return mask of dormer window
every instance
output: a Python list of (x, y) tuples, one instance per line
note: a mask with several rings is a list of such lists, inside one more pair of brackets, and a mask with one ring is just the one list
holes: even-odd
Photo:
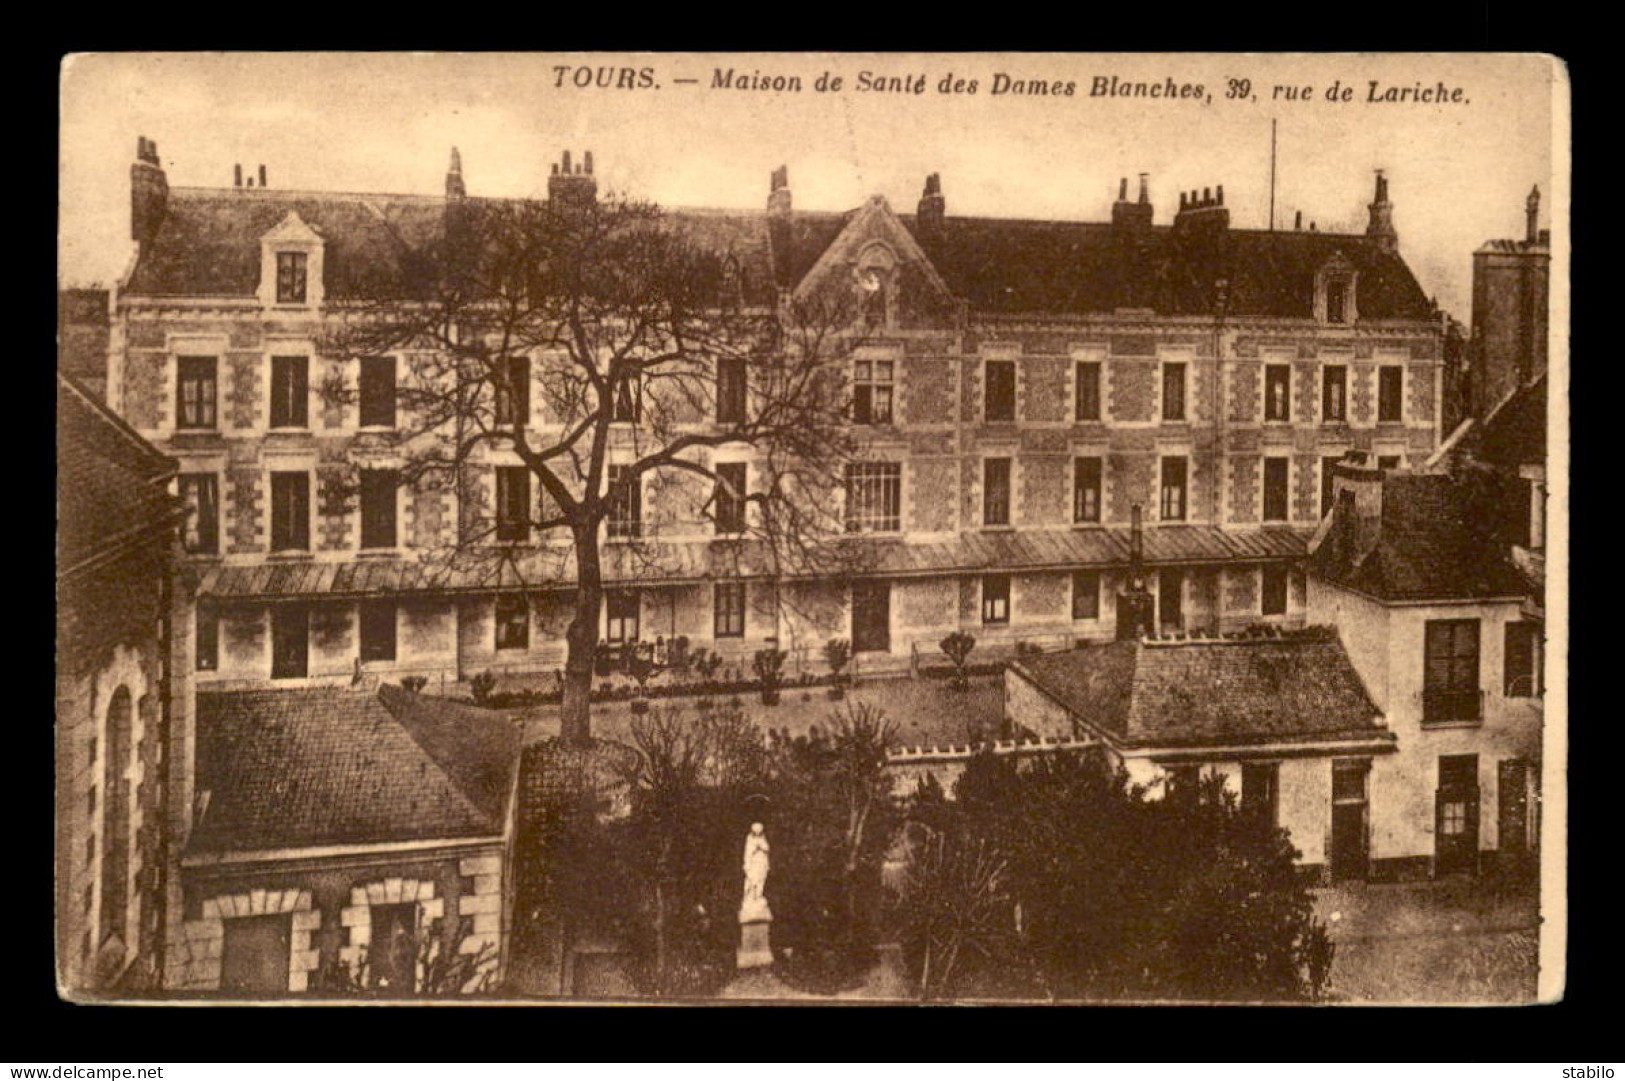
[(279, 304), (306, 304), (307, 291), (308, 255), (304, 252), (283, 251), (276, 253), (277, 265), (276, 297)]
[(896, 259), (884, 245), (873, 244), (859, 257), (856, 273), (857, 298), (860, 306), (863, 327), (867, 330), (884, 329), (893, 323), (893, 281)]
[(1346, 311), (1347, 305), (1348, 283), (1343, 281), (1333, 281), (1328, 283), (1326, 293), (1326, 322), (1340, 324), (1347, 322)]
[(1347, 325), (1358, 321), (1355, 265), (1338, 252), (1322, 267), (1316, 277), (1315, 314), (1320, 321), (1333, 325)]

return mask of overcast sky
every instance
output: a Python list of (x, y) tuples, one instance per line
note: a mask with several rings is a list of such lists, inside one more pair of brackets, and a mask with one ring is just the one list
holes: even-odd
[[(1426, 291), (1464, 322), (1469, 318), (1471, 253), (1488, 238), (1523, 236), (1525, 196), (1536, 182), (1547, 195), (1540, 225), (1551, 224), (1553, 67), (1545, 58), (1518, 56), (1212, 56), (900, 55), (108, 54), (72, 57), (62, 71), (60, 283), (115, 283), (129, 262), (129, 169), (139, 134), (155, 139), (171, 186), (231, 186), (233, 164), (267, 167), (271, 188), (439, 194), (452, 145), (460, 148), (470, 194), (520, 197), (544, 192), (547, 169), (563, 149), (593, 151), (601, 187), (675, 206), (761, 207), (772, 168), (786, 163), (797, 208), (841, 211), (882, 193), (898, 211), (913, 211), (926, 173), (940, 172), (949, 214), (1107, 221), (1120, 177), (1149, 173), (1157, 223), (1171, 221), (1181, 190), (1224, 185), (1233, 227), (1268, 227), (1271, 119), (1278, 120), (1276, 227), (1290, 228), (1296, 210), (1325, 230), (1364, 231), (1375, 167), (1387, 170), (1401, 249)], [(1204, 97), (1169, 100), (1089, 95), (1101, 75), (1126, 82), (1202, 84)], [(1466, 104), (1367, 103), (1369, 79), (1388, 87), (1461, 87)], [(649, 68), (649, 89), (576, 88), (571, 81), (576, 66)], [(801, 77), (800, 93), (712, 89), (717, 68)], [(1072, 96), (992, 95), (994, 75), (1076, 84)], [(862, 73), (925, 77), (925, 94), (857, 89)], [(947, 75), (979, 82), (977, 94), (940, 94), (936, 85)], [(1274, 86), (1314, 87), (1309, 101), (1272, 101)], [(1353, 102), (1328, 104), (1324, 93), (1334, 80), (1354, 87)], [(844, 79), (842, 91), (817, 93), (814, 82), (825, 70)], [(1248, 99), (1226, 99), (1230, 77), (1251, 80)], [(556, 65), (572, 68), (561, 89)]]

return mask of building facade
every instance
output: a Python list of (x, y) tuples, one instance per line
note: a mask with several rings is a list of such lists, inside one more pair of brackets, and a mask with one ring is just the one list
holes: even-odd
[[(876, 559), (856, 581), (787, 580), (729, 554), (711, 522), (687, 513), (652, 484), (633, 498), (640, 536), (657, 532), (668, 556), (659, 566), (615, 555), (615, 529), (605, 538), (610, 587), (601, 622), (605, 641), (684, 637), (735, 659), (771, 643), (811, 671), (829, 637), (849, 637), (863, 672), (908, 665), (952, 629), (973, 632), (990, 658), (1025, 640), (1055, 646), (1111, 637), (1134, 508), (1142, 508), (1158, 626), (1165, 631), (1301, 625), (1306, 607), (1304, 545), (1330, 503), (1328, 463), (1355, 449), (1397, 466), (1427, 457), (1439, 440), (1443, 323), (1399, 255), (1386, 179), (1378, 178), (1366, 234), (1232, 229), (1222, 190), (1183, 193), (1171, 224), (1156, 225), (1146, 177), (1133, 199), (1124, 180), (1109, 223), (1050, 222), (954, 217), (933, 174), (914, 214), (897, 214), (880, 196), (847, 213), (796, 211), (783, 168), (773, 174), (766, 211), (671, 211), (667, 220), (729, 256), (767, 304), (829, 290), (863, 291), (864, 342), (845, 363), (865, 458), (847, 473), (847, 529), (874, 535)], [(421, 555), (444, 543), (461, 512), (452, 491), (385, 482), (346, 496), (346, 471), (387, 473), (399, 355), (343, 361), (323, 353), (324, 336), (354, 296), (410, 242), (444, 234), (448, 212), (471, 198), (455, 156), (441, 197), (275, 191), (261, 179), (219, 189), (170, 189), (153, 145), (143, 138), (132, 173), (132, 230), (138, 254), (116, 297), (108, 395), (131, 425), (181, 461), (181, 489), (193, 511), (186, 539), (202, 581), (196, 670), (199, 683), (226, 688), (348, 680), (357, 672), (464, 680), (477, 673), (547, 672), (562, 664), (570, 582), (434, 581), (423, 573)], [(573, 165), (568, 156), (550, 179), (550, 200), (597, 198), (590, 155)], [(478, 486), (487, 501), (533, 497), (492, 458)], [(748, 487), (756, 469), (744, 447), (718, 453)], [(538, 432), (552, 426), (540, 393), (523, 393), (524, 409)], [(533, 390), (546, 369), (539, 357), (523, 375)]]

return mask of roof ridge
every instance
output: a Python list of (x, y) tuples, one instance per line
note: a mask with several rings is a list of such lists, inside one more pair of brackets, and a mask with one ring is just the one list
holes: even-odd
[[(425, 742), (417, 722), (404, 720), (399, 711), (422, 703), (422, 699), (401, 687), (381, 682), (373, 696), (418, 749), (433, 763), (459, 798), (477, 817), (501, 829), (500, 814), (496, 819), (481, 806), (478, 801), (465, 787), (462, 771), (449, 765), (442, 757), (442, 753)], [(511, 720), (500, 713), (444, 700), (434, 699), (456, 708), (460, 714), (482, 714), (476, 720), (501, 724), (505, 728), (511, 728)]]

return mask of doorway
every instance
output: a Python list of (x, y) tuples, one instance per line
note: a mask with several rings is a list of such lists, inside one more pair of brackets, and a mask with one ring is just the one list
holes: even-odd
[(1185, 577), (1183, 571), (1178, 569), (1163, 569), (1159, 574), (1158, 603), (1159, 631), (1162, 635), (1183, 630), (1183, 593)]
[(1479, 791), (1477, 775), (1478, 755), (1443, 756), (1439, 757), (1439, 782), (1436, 797), (1436, 843), (1435, 874), (1476, 873), (1479, 847)]
[(852, 590), (852, 647), (854, 652), (889, 652), (891, 648), (890, 637), (890, 589), (888, 581), (854, 583)]
[(1368, 783), (1370, 764), (1368, 759), (1342, 759), (1333, 761), (1331, 842), (1329, 851), (1330, 873), (1333, 881), (1361, 880), (1367, 876), (1369, 859), (1368, 830)]

